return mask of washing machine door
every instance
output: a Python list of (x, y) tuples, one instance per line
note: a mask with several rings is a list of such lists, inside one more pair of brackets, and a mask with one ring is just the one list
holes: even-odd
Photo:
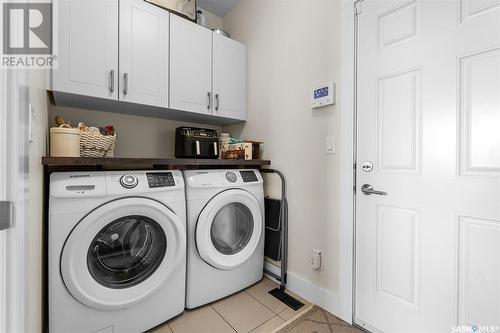
[(228, 270), (236, 267), (242, 264), (250, 258), (255, 251), (259, 243), (263, 228), (263, 224), (262, 213), (257, 199), (251, 194), (243, 190), (234, 189), (225, 191), (220, 193), (209, 201), (200, 214), (198, 220), (196, 228), (196, 242), (199, 254), (203, 260), (214, 267), (224, 270)]
[(185, 250), (186, 246), (185, 225), (170, 209), (155, 200), (143, 198), (126, 198), (109, 202), (99, 207), (84, 217), (72, 231), (65, 243), (61, 256), (61, 273), (63, 281), (71, 295), (80, 302), (98, 310), (113, 310), (127, 308), (146, 299), (158, 289), (162, 284), (167, 283), (170, 274), (177, 269), (182, 269), (181, 265), (185, 260)]

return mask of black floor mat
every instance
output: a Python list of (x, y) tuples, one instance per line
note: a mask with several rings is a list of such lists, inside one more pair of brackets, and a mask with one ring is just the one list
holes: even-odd
[(287, 294), (286, 293), (285, 291), (280, 289), (281, 288), (277, 288), (270, 291), (269, 290), (269, 294), (270, 294), (296, 311), (297, 310), (304, 306), (304, 304), (293, 297)]

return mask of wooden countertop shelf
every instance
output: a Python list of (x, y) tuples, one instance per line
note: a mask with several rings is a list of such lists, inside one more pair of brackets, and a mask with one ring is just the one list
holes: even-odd
[(61, 171), (77, 171), (82, 170), (89, 171), (94, 170), (98, 171), (103, 170), (121, 170), (144, 169), (198, 169), (221, 168), (258, 168), (262, 166), (267, 166), (271, 164), (271, 160), (232, 160), (210, 159), (186, 159), (152, 158), (98, 158), (76, 157), (42, 157), (42, 163), (48, 172)]

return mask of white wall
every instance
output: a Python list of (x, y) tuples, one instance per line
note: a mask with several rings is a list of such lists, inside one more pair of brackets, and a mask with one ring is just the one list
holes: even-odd
[(223, 19), (220, 17), (204, 9), (202, 9), (204, 14), (206, 18), (207, 23), (207, 27), (211, 29), (222, 29), (223, 27)]
[[(309, 98), (312, 87), (332, 80), (338, 82), (340, 73), (340, 0), (243, 0), (224, 17), (224, 28), (235, 39), (248, 45), (248, 120), (246, 124), (225, 127), (233, 136), (264, 141), (263, 157), (272, 159), (272, 167), (282, 170), (288, 179), (289, 223), (289, 271), (295, 276), (318, 286), (330, 295), (338, 293), (339, 241), (339, 185), (340, 171), (339, 154), (325, 155), (325, 136), (334, 135), (337, 147), (340, 147), (340, 116), (335, 106), (311, 111)], [(313, 248), (322, 249), (324, 257), (324, 268), (320, 273), (310, 268), (310, 255)], [(271, 181), (268, 185), (268, 193), (276, 194), (279, 184)]]
[(35, 116), (33, 120), (33, 141), (29, 146), (29, 219), (27, 227), (28, 237), (29, 243), (27, 244), (28, 254), (28, 311), (28, 326), (29, 332), (42, 332), (42, 310), (44, 306), (42, 293), (43, 285), (42, 266), (44, 262), (42, 256), (44, 243), (43, 242), (43, 223), (45, 223), (43, 216), (43, 199), (44, 195), (43, 178), (43, 168), (41, 164), (41, 157), (46, 155), (48, 102), (46, 90), (47, 76), (47, 71), (41, 70), (30, 71), (29, 77), (30, 87), (29, 96), (33, 111)]
[(220, 127), (207, 125), (192, 124), (184, 122), (178, 122), (161, 119), (135, 116), (124, 114), (112, 113), (65, 107), (51, 105), (49, 115), (49, 126), (54, 126), (54, 119), (56, 115), (60, 115), (73, 126), (77, 126), (79, 122), (83, 122), (89, 126), (101, 127), (111, 125), (115, 126), (115, 130), (118, 137), (118, 141), (115, 151), (115, 157), (134, 158), (174, 158), (175, 152), (175, 128), (183, 126), (191, 126), (215, 129), (220, 131)]

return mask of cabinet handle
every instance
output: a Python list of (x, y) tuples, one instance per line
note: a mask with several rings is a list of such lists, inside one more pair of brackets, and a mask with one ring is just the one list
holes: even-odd
[(195, 142), (196, 151), (196, 155), (201, 155), (201, 151), (200, 142), (198, 141)]
[(112, 70), (111, 69), (109, 78), (110, 82), (109, 85), (109, 89), (111, 93), (114, 93), (115, 89), (114, 80), (114, 72), (116, 71)]
[(128, 94), (128, 73), (124, 73), (124, 88), (123, 92), (125, 96), (126, 95)]
[(207, 93), (208, 99), (207, 109), (210, 110), (212, 107), (212, 101), (211, 94), (212, 96), (211, 92), (209, 92)]
[(220, 100), (219, 94), (215, 94), (215, 101), (216, 99), (215, 110), (217, 111), (219, 110)]

